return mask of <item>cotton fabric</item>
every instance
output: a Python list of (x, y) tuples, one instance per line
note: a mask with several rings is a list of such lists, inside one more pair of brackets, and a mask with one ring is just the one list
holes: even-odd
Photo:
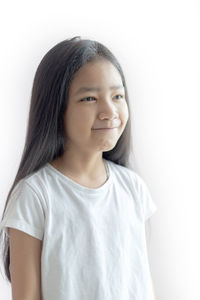
[(12, 227), (22, 231), (38, 239), (43, 241), (41, 259), (41, 280), (42, 300), (155, 300), (148, 258), (145, 234), (145, 223), (153, 214), (157, 208), (151, 197), (148, 187), (142, 178), (135, 172), (126, 167), (104, 159), (107, 164), (109, 172), (109, 179), (99, 188), (88, 188), (79, 184), (63, 174), (49, 163), (45, 165), (37, 171), (19, 181), (12, 193), (3, 219), (0, 226), (8, 234), (7, 228)]

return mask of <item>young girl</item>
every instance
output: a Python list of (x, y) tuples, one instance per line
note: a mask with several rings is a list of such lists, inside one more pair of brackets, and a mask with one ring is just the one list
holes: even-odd
[(25, 300), (30, 299), (43, 300), (155, 300), (148, 259), (145, 234), (145, 223), (157, 209), (144, 180), (131, 168), (128, 162), (131, 145), (131, 127), (130, 108), (126, 84), (123, 72), (119, 63), (115, 57), (105, 46), (98, 42), (75, 37), (63, 41), (54, 46), (43, 58), (37, 69), (33, 84), (26, 141), (24, 151), (16, 177), (7, 198), (1, 222), (1, 237), (5, 274), (12, 286), (12, 295), (14, 300)]

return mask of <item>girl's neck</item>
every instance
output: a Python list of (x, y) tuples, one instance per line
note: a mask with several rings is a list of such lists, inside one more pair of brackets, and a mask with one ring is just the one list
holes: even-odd
[[(87, 172), (82, 171), (82, 168), (78, 169), (78, 164), (72, 163), (72, 159), (68, 164), (60, 157), (59, 157), (54, 160), (50, 162), (51, 165), (64, 175), (68, 177), (74, 181), (86, 187), (93, 188), (97, 188), (101, 186), (108, 180), (109, 176), (109, 170), (106, 163), (104, 159), (103, 158), (99, 164), (100, 165), (93, 165), (93, 168), (90, 174), (87, 174)], [(73, 170), (70, 166), (74, 166)]]

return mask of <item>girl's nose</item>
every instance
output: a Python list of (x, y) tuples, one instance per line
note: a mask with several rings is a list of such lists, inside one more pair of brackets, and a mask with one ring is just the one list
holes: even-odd
[(100, 119), (104, 118), (113, 119), (119, 116), (118, 111), (116, 107), (112, 102), (108, 100), (109, 101), (105, 101), (104, 104), (100, 105), (99, 111), (100, 109), (99, 115), (99, 117)]

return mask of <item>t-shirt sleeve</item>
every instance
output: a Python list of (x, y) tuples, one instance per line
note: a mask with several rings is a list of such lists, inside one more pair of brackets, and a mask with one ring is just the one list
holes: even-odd
[(136, 175), (137, 187), (139, 199), (140, 203), (141, 202), (143, 221), (145, 222), (157, 211), (157, 207), (152, 198), (148, 187), (147, 185), (141, 177), (137, 174), (134, 175)]
[(44, 228), (45, 216), (44, 205), (31, 185), (23, 180), (17, 184), (12, 192), (7, 205), (5, 213), (1, 222), (0, 223), (0, 229), (4, 230), (8, 237), (8, 227), (15, 228), (24, 232), (32, 236), (41, 240), (43, 239)]

